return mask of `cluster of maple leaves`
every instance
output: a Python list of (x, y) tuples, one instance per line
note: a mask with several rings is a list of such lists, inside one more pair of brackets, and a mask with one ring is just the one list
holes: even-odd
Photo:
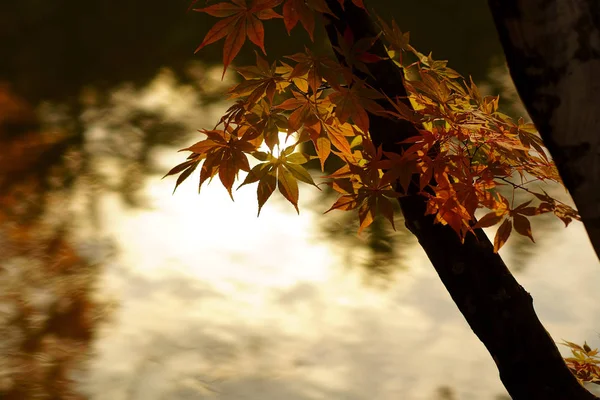
[[(418, 175), (419, 194), (427, 200), (427, 213), (435, 215), (437, 222), (450, 225), (462, 239), (475, 228), (500, 224), (494, 242), (495, 252), (502, 247), (513, 230), (533, 240), (529, 217), (552, 212), (566, 224), (579, 217), (573, 209), (531, 185), (536, 182), (561, 181), (533, 125), (521, 120), (515, 121), (498, 111), (498, 97), (482, 96), (474, 83), (466, 80), (443, 62), (421, 54), (410, 45), (408, 33), (403, 33), (393, 21), (390, 25), (379, 18), (382, 34), (376, 38), (355, 40), (350, 29), (338, 33), (338, 46), (333, 47), (340, 59), (314, 53), (309, 49), (269, 64), (257, 51), (255, 65), (235, 68), (243, 80), (227, 92), (233, 104), (212, 130), (200, 130), (207, 138), (183, 150), (191, 152), (186, 161), (173, 168), (167, 175), (179, 174), (176, 187), (200, 166), (200, 187), (217, 175), (233, 199), (232, 189), (241, 171), (247, 173), (240, 186), (257, 182), (258, 212), (276, 189), (298, 210), (298, 181), (317, 186), (304, 164), (318, 158), (323, 171), (327, 159), (334, 156), (343, 161), (343, 166), (323, 179), (340, 195), (329, 210), (357, 210), (360, 223), (359, 232), (371, 224), (377, 211), (394, 224), (394, 199), (409, 194), (409, 187)], [(230, 0), (196, 8), (198, 1), (191, 8), (221, 19), (211, 28), (197, 50), (224, 38), (223, 57), (224, 73), (248, 38), (265, 54), (263, 20), (282, 18), (288, 33), (300, 22), (312, 39), (318, 14), (332, 14), (325, 0)], [(384, 59), (368, 51), (376, 40), (385, 40), (389, 58), (404, 68), (405, 82), (411, 106), (403, 99), (390, 99), (356, 76), (353, 69), (369, 74), (369, 65)], [(418, 128), (419, 135), (405, 140), (403, 153), (389, 153), (374, 145), (369, 134), (369, 114), (412, 121)], [(526, 192), (532, 199), (520, 204), (514, 204), (515, 190)], [(294, 142), (286, 147), (279, 139), (282, 131)], [(488, 213), (476, 222), (475, 213), (480, 208), (489, 209)], [(308, 145), (314, 148), (314, 156), (304, 152)], [(364, 8), (362, 0), (352, 0), (354, 5)], [(259, 162), (251, 168), (248, 156)], [(281, 6), (283, 16), (275, 10)]]
[(600, 353), (598, 349), (593, 349), (586, 343), (582, 346), (576, 344), (571, 342), (566, 341), (562, 344), (569, 347), (573, 356), (565, 358), (565, 361), (568, 367), (580, 382), (590, 382), (600, 385)]

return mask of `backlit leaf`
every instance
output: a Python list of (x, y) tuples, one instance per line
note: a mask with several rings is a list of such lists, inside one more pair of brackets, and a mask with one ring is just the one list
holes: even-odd
[(498, 230), (494, 239), (494, 252), (497, 253), (500, 249), (506, 242), (511, 233), (512, 227), (512, 223), (509, 219), (505, 219), (503, 223), (500, 226)]
[(299, 165), (290, 163), (287, 163), (283, 166), (298, 180), (314, 186), (318, 188), (309, 172), (303, 167)]
[(300, 21), (303, 26), (308, 33), (311, 40), (314, 40), (313, 36), (315, 25), (314, 12), (308, 8), (304, 0), (287, 0), (283, 7), (283, 13), (284, 23), (289, 35), (291, 31), (297, 24)]
[(525, 217), (521, 215), (517, 214), (513, 216), (513, 222), (515, 230), (521, 235), (526, 236), (530, 238), (532, 242), (535, 242), (532, 235), (532, 231), (530, 221)]
[(223, 61), (224, 67), (223, 76), (228, 66), (231, 62), (237, 55), (241, 49), (245, 41), (246, 37), (246, 19), (241, 18), (236, 21), (232, 32), (226, 38), (223, 50)]
[(329, 212), (336, 209), (345, 211), (347, 210), (351, 210), (355, 209), (358, 205), (354, 196), (350, 196), (346, 195), (347, 196), (342, 196), (336, 200), (336, 201), (325, 213)]
[(362, 232), (366, 228), (371, 225), (374, 220), (375, 212), (374, 206), (375, 200), (374, 198), (370, 198), (370, 199), (362, 204), (359, 208), (359, 226), (358, 233)]
[(296, 152), (286, 156), (286, 160), (288, 163), (299, 164), (303, 164), (307, 162), (311, 159), (307, 154), (298, 152)]
[(341, 88), (329, 95), (331, 102), (336, 105), (335, 114), (341, 123), (344, 123), (350, 119), (365, 133), (369, 130), (369, 119), (367, 110), (374, 113), (383, 113), (385, 109), (373, 100), (383, 97), (371, 89), (363, 87), (359, 84), (354, 84), (351, 89), (345, 88)]
[(176, 190), (179, 185), (193, 173), (196, 168), (196, 165), (194, 165), (186, 169), (177, 179), (175, 187), (173, 191), (174, 194)]
[(325, 162), (329, 156), (331, 152), (331, 142), (327, 137), (321, 136), (316, 139), (315, 145), (317, 154), (321, 165), (322, 172), (325, 168)]
[(294, 207), (299, 214), (298, 204), (298, 200), (299, 194), (297, 182), (291, 172), (290, 172), (281, 165), (278, 169), (277, 179), (279, 191)]
[(382, 196), (378, 196), (378, 209), (381, 214), (382, 215), (389, 221), (392, 226), (393, 229), (396, 230), (394, 222), (394, 209), (392, 204), (390, 200)]
[(258, 206), (258, 216), (262, 208), (265, 203), (274, 191), (277, 185), (277, 179), (272, 173), (268, 173), (260, 180), (258, 186), (257, 190)]
[(224, 2), (216, 4), (203, 8), (195, 9), (195, 11), (206, 13), (213, 16), (226, 18), (216, 23), (209, 31), (202, 42), (195, 51), (197, 52), (207, 45), (226, 37), (223, 52), (224, 74), (230, 64), (240, 51), (247, 37), (265, 53), (264, 44), (264, 28), (261, 20), (283, 17), (276, 13), (271, 9), (280, 4), (282, 0), (250, 0), (250, 5), (247, 0), (234, 0), (231, 2)]
[(493, 226), (500, 222), (504, 217), (504, 213), (499, 213), (494, 211), (487, 214), (480, 219), (478, 221), (473, 227), (474, 229), (479, 228), (485, 228)]
[(271, 169), (269, 163), (263, 163), (257, 165), (250, 170), (246, 177), (244, 181), (237, 189), (248, 184), (257, 182), (263, 178)]
[(221, 162), (219, 169), (219, 177), (223, 185), (227, 190), (232, 200), (233, 200), (232, 189), (233, 184), (235, 180), (238, 169), (236, 167), (234, 158), (231, 157)]

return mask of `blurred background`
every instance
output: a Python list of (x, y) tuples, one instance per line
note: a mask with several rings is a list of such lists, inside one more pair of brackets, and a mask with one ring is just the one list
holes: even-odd
[[(221, 82), (221, 45), (192, 54), (213, 22), (210, 17), (187, 11), (188, 1), (147, 0), (143, 1), (7, 0), (0, 5), (0, 356), (0, 398), (4, 400), (38, 399), (149, 400), (157, 399), (298, 400), (321, 399), (498, 400), (507, 398), (492, 360), (455, 307), (416, 241), (402, 227), (396, 232), (380, 220), (358, 237), (354, 215), (339, 213), (321, 214), (334, 199), (307, 187), (301, 193), (299, 217), (290, 204), (275, 196), (264, 208), (258, 220), (255, 188), (242, 188), (231, 203), (225, 189), (213, 183), (197, 195), (197, 181), (187, 180), (173, 196), (174, 178), (160, 178), (186, 156), (176, 151), (201, 139), (196, 129), (212, 127), (228, 106), (221, 93), (238, 78), (231, 72)], [(600, 266), (579, 222), (565, 229), (558, 220), (539, 218), (533, 222), (536, 245), (513, 235), (501, 253), (523, 286), (532, 293), (539, 316), (555, 340), (567, 340), (599, 347), (600, 315)], [(419, 50), (450, 61), (450, 66), (475, 79), (488, 93), (501, 93), (505, 112), (517, 116), (524, 113), (508, 77), (501, 50), (485, 2), (438, 0), (407, 2), (369, 0), (380, 15), (393, 16)], [(301, 50), (308, 37), (300, 30), (289, 40), (280, 21), (267, 22), (266, 48), (272, 58)], [(243, 65), (254, 61), (249, 45), (235, 62)], [(326, 50), (326, 43), (318, 38), (314, 46)]]

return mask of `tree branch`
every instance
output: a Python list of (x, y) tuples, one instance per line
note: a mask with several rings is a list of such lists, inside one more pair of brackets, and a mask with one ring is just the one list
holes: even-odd
[[(494, 254), (492, 245), (482, 229), (475, 229), (475, 235), (468, 235), (463, 245), (451, 227), (434, 223), (433, 215), (425, 216), (426, 204), (422, 196), (413, 194), (399, 199), (407, 227), (417, 238), (454, 301), (474, 332), (484, 344), (496, 362), (502, 381), (513, 399), (521, 400), (598, 399), (580, 385), (567, 368), (554, 342), (540, 322), (534, 310), (531, 297), (516, 281), (498, 254)], [(343, 32), (348, 26), (352, 31), (356, 40), (376, 37), (378, 33), (366, 12), (347, 1), (343, 11), (337, 0), (325, 0), (337, 18), (325, 15), (327, 32), (332, 45), (337, 45), (337, 32)], [(407, 121), (370, 115), (370, 133), (375, 146), (382, 145), (385, 151), (400, 152), (402, 148), (397, 143), (406, 138), (418, 134), (417, 128)], [(357, 70), (356, 75), (391, 98), (406, 97), (402, 71), (390, 60), (369, 64), (372, 77)], [(382, 57), (387, 57), (383, 44), (378, 39), (370, 51)], [(389, 105), (382, 102), (383, 106), (389, 109)]]

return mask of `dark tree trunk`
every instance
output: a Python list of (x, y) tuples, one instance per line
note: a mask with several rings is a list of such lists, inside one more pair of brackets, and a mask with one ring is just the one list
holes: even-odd
[[(449, 227), (434, 223), (432, 216), (425, 216), (425, 202), (423, 196), (413, 195), (399, 199), (408, 229), (416, 236), (451, 296), (474, 332), (484, 344), (497, 364), (501, 379), (513, 399), (521, 400), (598, 399), (579, 384), (566, 366), (554, 342), (540, 322), (534, 310), (531, 297), (518, 283), (511, 274), (483, 231), (479, 229), (461, 244), (456, 233)], [(345, 10), (341, 9), (338, 0), (325, 0), (337, 18), (326, 17), (326, 26), (330, 41), (335, 45), (337, 41), (336, 31), (342, 32), (349, 26), (357, 40), (364, 37), (374, 37), (378, 34), (365, 12), (346, 1)], [(376, 145), (382, 145), (386, 151), (399, 151), (398, 142), (407, 137), (417, 135), (416, 127), (406, 121), (389, 119), (371, 115), (371, 135)], [(374, 78), (354, 71), (372, 86), (386, 93), (389, 97), (406, 96), (401, 70), (390, 60), (368, 65)], [(383, 44), (378, 41), (370, 51), (381, 56), (386, 56)]]
[(488, 0), (504, 50), (511, 74), (520, 96), (551, 154), (566, 186), (574, 200), (596, 252), (600, 257), (600, 0)]

